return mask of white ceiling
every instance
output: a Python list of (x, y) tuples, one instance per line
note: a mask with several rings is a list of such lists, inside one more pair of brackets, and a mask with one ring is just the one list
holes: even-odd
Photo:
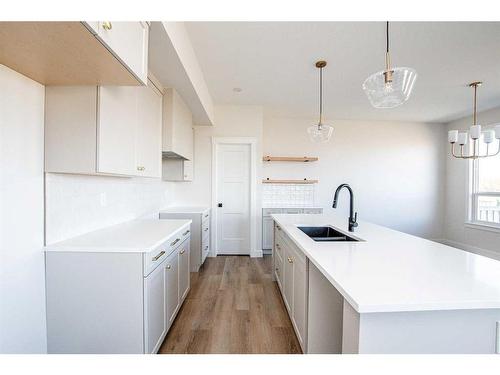
[[(477, 79), (485, 82), (478, 94), (478, 110), (484, 110), (500, 105), (500, 22), (391, 22), (391, 53), (393, 66), (408, 66), (417, 69), (418, 76), (412, 96), (408, 102), (395, 109), (373, 109), (361, 88), (364, 78), (384, 68), (385, 38), (385, 22), (187, 22), (186, 26), (215, 104), (240, 104), (263, 105), (267, 114), (300, 117), (316, 117), (318, 110), (318, 73), (313, 63), (319, 59), (327, 59), (328, 65), (324, 71), (324, 105), (327, 119), (355, 119), (446, 122), (470, 114), (472, 105), (472, 92), (466, 84)], [(242, 92), (233, 92), (234, 87), (242, 88)]]

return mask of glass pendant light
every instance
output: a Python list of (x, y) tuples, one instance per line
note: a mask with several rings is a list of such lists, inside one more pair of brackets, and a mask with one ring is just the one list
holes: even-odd
[(327, 65), (327, 61), (318, 61), (315, 65), (319, 70), (320, 74), (319, 91), (319, 119), (318, 124), (308, 127), (307, 131), (312, 142), (319, 143), (324, 143), (329, 141), (333, 132), (333, 127), (329, 125), (323, 124), (322, 119), (322, 74), (323, 68)]
[(373, 107), (378, 108), (393, 108), (402, 104), (408, 100), (411, 94), (417, 75), (414, 69), (406, 67), (391, 68), (389, 48), (389, 21), (386, 24), (386, 66), (385, 70), (373, 74), (366, 79), (362, 87)]

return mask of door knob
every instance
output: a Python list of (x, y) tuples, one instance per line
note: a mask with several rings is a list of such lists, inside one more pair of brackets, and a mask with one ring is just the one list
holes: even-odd
[(223, 205), (222, 203), (218, 203), (218, 207), (220, 208), (224, 206)]

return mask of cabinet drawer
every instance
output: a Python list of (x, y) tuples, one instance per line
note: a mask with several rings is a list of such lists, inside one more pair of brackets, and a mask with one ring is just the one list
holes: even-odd
[(305, 208), (304, 210), (303, 208), (303, 213), (306, 214), (321, 214), (323, 210), (322, 208)]
[(208, 210), (202, 213), (202, 222), (206, 221), (208, 220), (209, 222), (210, 218), (210, 210)]
[(164, 243), (156, 248), (152, 251), (143, 254), (144, 276), (148, 275), (158, 266), (165, 260), (170, 253), (170, 249), (168, 245), (168, 242), (164, 242)]
[(284, 245), (283, 241), (281, 237), (277, 236), (275, 239), (275, 254), (282, 259), (283, 259), (283, 251)]
[(204, 238), (208, 236), (210, 232), (210, 220), (206, 219), (208, 220), (203, 221), (202, 226), (202, 238)]
[(201, 263), (203, 264), (210, 250), (210, 240), (209, 236), (206, 236), (202, 241), (201, 253), (202, 257), (202, 261)]
[(282, 288), (283, 276), (283, 263), (282, 258), (278, 257), (275, 257), (275, 270), (274, 270), (277, 282), (278, 282), (280, 288)]
[(264, 208), (263, 211), (263, 216), (270, 216), (272, 214), (278, 214), (282, 213), (282, 209), (280, 208)]
[(144, 271), (145, 276), (151, 272), (166, 258), (178, 247), (188, 238), (190, 237), (190, 227), (185, 227), (178, 231), (163, 243), (152, 251), (145, 253), (143, 257)]

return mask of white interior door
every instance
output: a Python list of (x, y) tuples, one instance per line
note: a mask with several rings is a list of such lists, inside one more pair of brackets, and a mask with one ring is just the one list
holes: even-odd
[(216, 188), (217, 218), (216, 227), (217, 233), (217, 241), (216, 245), (218, 254), (250, 254), (250, 184), (251, 168), (250, 157), (250, 144), (218, 144), (216, 150)]

